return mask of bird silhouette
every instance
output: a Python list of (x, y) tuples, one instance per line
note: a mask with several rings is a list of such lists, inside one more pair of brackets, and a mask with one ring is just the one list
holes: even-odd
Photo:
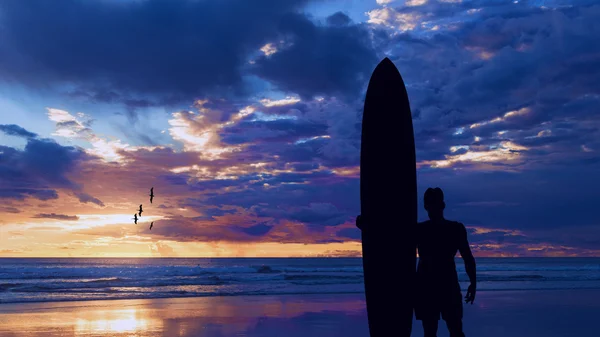
[(137, 217), (137, 213), (134, 213), (134, 217), (133, 220), (134, 218), (134, 223), (137, 224), (138, 218)]
[(138, 213), (139, 211), (139, 215), (141, 218), (142, 214), (143, 210), (142, 211), (142, 206), (140, 203), (139, 209)]
[(153, 222), (151, 222), (149, 229), (151, 230), (153, 226)]
[(154, 195), (153, 192), (153, 186), (150, 190), (150, 195), (149, 193), (150, 199), (150, 203), (152, 203)]

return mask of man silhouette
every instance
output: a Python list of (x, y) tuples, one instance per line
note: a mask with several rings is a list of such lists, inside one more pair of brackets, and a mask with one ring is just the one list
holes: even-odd
[(445, 321), (451, 337), (464, 337), (462, 325), (463, 310), (461, 289), (459, 284), (454, 257), (459, 250), (465, 264), (465, 268), (471, 283), (465, 297), (466, 303), (473, 303), (476, 291), (476, 264), (468, 243), (466, 227), (461, 223), (445, 219), (443, 213), (445, 206), (443, 191), (439, 188), (428, 188), (424, 195), (424, 207), (427, 211), (430, 220), (419, 223), (416, 230), (416, 236), (419, 259), (417, 270), (417, 287), (415, 307), (415, 318), (422, 321), (425, 337), (436, 337), (440, 315)]
[[(416, 319), (422, 321), (425, 337), (436, 337), (440, 315), (445, 321), (451, 337), (465, 337), (462, 327), (462, 296), (454, 259), (457, 251), (459, 251), (465, 263), (465, 268), (471, 282), (465, 297), (466, 303), (473, 303), (476, 292), (476, 264), (468, 243), (466, 227), (461, 223), (445, 219), (443, 213), (445, 206), (443, 191), (439, 188), (427, 188), (424, 197), (424, 205), (430, 219), (418, 224), (416, 230), (416, 237), (419, 260), (417, 268), (416, 287), (415, 313)], [(359, 214), (356, 219), (356, 226), (362, 230), (367, 226)]]

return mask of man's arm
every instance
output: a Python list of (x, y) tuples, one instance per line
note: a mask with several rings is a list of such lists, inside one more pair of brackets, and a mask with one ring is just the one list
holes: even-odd
[(476, 265), (475, 260), (470, 248), (467, 237), (467, 232), (465, 226), (462, 224), (460, 224), (459, 251), (463, 259), (465, 265), (465, 269), (471, 283), (468, 290), (466, 298), (468, 302), (473, 302), (475, 296), (476, 284)]

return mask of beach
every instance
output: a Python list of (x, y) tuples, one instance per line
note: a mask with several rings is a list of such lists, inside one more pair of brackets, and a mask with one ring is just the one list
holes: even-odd
[[(239, 296), (84, 301), (0, 304), (0, 337), (32, 336), (139, 336), (256, 337), (345, 336), (349, 337), (368, 336), (368, 325), (363, 294)], [(467, 336), (557, 337), (561, 336), (598, 337), (596, 318), (600, 316), (600, 290), (581, 290), (482, 291), (478, 294), (474, 305), (465, 305), (464, 329)], [(412, 336), (422, 336), (421, 323), (415, 321)], [(438, 336), (449, 336), (442, 320)]]
[[(0, 259), (0, 336), (174, 336), (247, 337), (368, 336), (368, 328), (361, 258), (266, 259), (262, 258), (209, 259), (203, 258), (147, 259), (107, 258), (44, 258), (22, 259)], [(488, 337), (503, 336), (598, 337), (595, 318), (600, 316), (600, 258), (478, 258), (478, 291), (475, 305), (465, 305), (464, 329), (467, 336)], [(456, 260), (463, 295), (469, 285), (461, 259)], [(407, 292), (412, 290), (402, 288), (402, 275), (395, 274), (392, 261), (389, 272), (398, 279), (398, 288), (389, 291)], [(421, 322), (415, 322), (412, 336), (422, 336)], [(441, 322), (438, 336), (448, 336), (445, 325)]]

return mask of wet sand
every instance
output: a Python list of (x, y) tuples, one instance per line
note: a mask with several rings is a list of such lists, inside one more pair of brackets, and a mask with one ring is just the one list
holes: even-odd
[[(368, 326), (363, 293), (346, 295), (300, 295), (221, 297), (65, 302), (41, 303), (0, 304), (0, 336), (136, 336), (259, 337), (297, 337), (316, 336), (341, 337), (368, 336)], [(465, 305), (465, 332), (467, 336), (557, 337), (561, 336), (598, 337), (597, 320), (600, 315), (600, 290), (577, 290), (573, 291), (517, 291), (479, 292), (474, 305)], [(412, 336), (423, 336), (420, 322), (415, 322)], [(440, 322), (439, 337), (448, 336), (444, 322)]]

